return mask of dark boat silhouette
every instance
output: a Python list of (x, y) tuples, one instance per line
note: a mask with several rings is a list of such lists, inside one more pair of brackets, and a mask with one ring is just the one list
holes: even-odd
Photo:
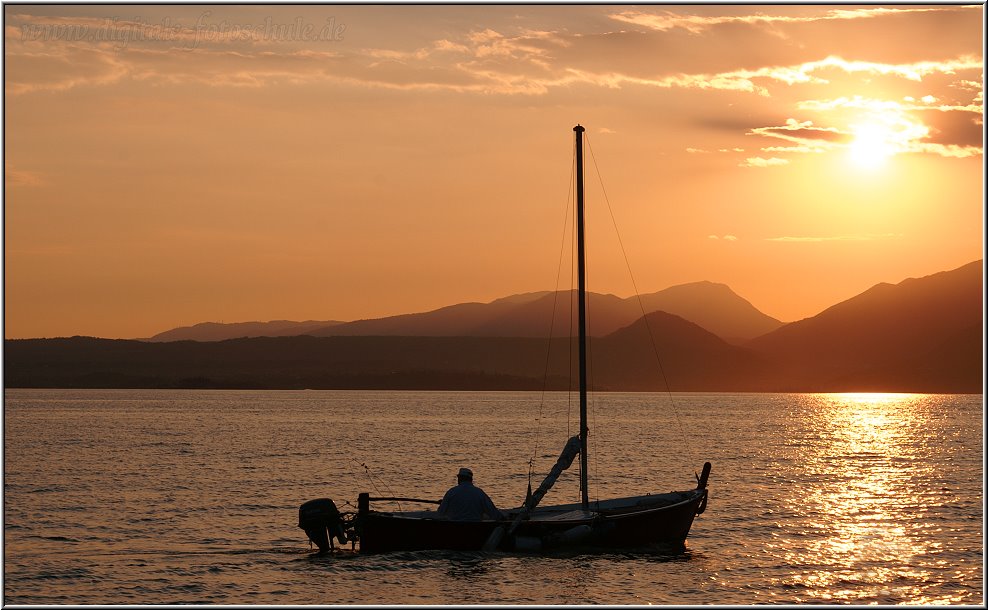
[[(323, 498), (307, 502), (300, 508), (299, 525), (323, 553), (335, 548), (335, 542), (357, 544), (361, 553), (438, 549), (471, 551), (492, 550), (529, 552), (571, 547), (604, 548), (640, 548), (658, 545), (676, 547), (684, 544), (696, 516), (704, 512), (708, 498), (707, 482), (711, 466), (709, 462), (704, 464), (696, 489), (592, 501), (588, 497), (587, 440), (587, 339), (584, 219), (583, 142), (585, 129), (578, 124), (574, 129), (576, 140), (576, 167), (580, 431), (567, 442), (556, 463), (537, 490), (529, 495), (522, 507), (504, 511), (505, 519), (461, 521), (447, 519), (434, 510), (390, 512), (371, 509), (371, 502), (398, 501), (439, 504), (436, 500), (388, 497), (373, 498), (367, 493), (359, 494), (357, 513), (340, 513), (331, 499)], [(581, 503), (541, 506), (540, 502), (562, 472), (570, 466), (578, 454), (580, 458)]]

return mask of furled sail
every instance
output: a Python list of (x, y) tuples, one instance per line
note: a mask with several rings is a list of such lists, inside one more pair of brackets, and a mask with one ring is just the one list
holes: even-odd
[[(537, 490), (532, 494), (530, 489), (522, 510), (515, 517), (507, 531), (509, 536), (513, 535), (522, 521), (526, 519), (554, 484), (562, 472), (569, 468), (576, 456), (580, 453), (581, 441), (580, 436), (574, 436), (569, 439), (556, 462)], [(506, 529), (501, 525), (492, 532), (481, 549), (487, 551), (494, 550), (499, 545)]]
[(557, 461), (551, 469), (549, 473), (537, 489), (525, 503), (526, 513), (534, 509), (545, 495), (549, 491), (563, 471), (569, 468), (576, 456), (580, 453), (581, 441), (579, 436), (573, 436), (567, 442)]

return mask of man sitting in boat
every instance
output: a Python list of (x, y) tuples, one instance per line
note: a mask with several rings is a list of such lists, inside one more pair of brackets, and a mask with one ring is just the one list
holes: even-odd
[(438, 509), (439, 514), (451, 520), (462, 521), (471, 521), (487, 519), (505, 519), (504, 515), (494, 504), (487, 494), (480, 488), (473, 485), (473, 472), (468, 468), (460, 468), (457, 477), (458, 484), (447, 491), (442, 500)]

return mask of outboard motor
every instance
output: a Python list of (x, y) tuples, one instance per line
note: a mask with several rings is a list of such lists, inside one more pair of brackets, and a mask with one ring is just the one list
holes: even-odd
[(318, 546), (321, 553), (327, 553), (332, 547), (331, 538), (336, 537), (342, 545), (348, 541), (344, 530), (342, 518), (334, 502), (326, 497), (305, 502), (299, 509), (299, 527), (305, 531), (310, 541)]

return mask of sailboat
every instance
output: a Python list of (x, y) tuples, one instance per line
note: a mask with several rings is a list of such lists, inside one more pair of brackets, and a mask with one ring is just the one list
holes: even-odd
[[(449, 520), (434, 510), (392, 512), (371, 509), (372, 502), (414, 502), (439, 505), (439, 500), (393, 497), (371, 497), (369, 493), (359, 493), (356, 513), (341, 513), (331, 499), (322, 498), (306, 502), (299, 509), (299, 525), (322, 553), (336, 549), (334, 540), (365, 553), (439, 549), (477, 551), (537, 552), (565, 547), (614, 548), (636, 548), (684, 544), (696, 516), (705, 512), (708, 495), (707, 485), (711, 464), (704, 463), (695, 488), (690, 490), (590, 501), (588, 479), (586, 262), (584, 228), (584, 127), (574, 126), (576, 144), (576, 186), (580, 432), (568, 440), (555, 464), (536, 491), (529, 494), (522, 506), (504, 512), (504, 518), (467, 521)], [(581, 503), (541, 506), (540, 502), (564, 470), (570, 466), (578, 454), (580, 458)]]

